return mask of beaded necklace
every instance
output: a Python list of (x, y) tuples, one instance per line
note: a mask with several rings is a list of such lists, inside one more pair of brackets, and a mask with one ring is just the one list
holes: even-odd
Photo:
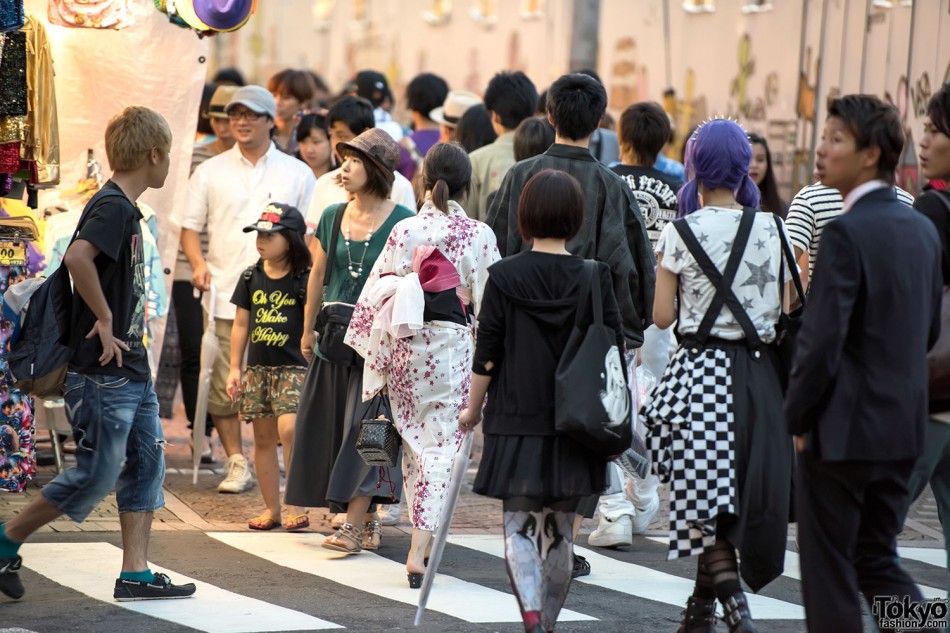
[(373, 223), (367, 232), (364, 241), (364, 250), (358, 262), (354, 261), (351, 250), (351, 237), (349, 219), (344, 229), (344, 241), (346, 248), (349, 262), (348, 267), (350, 275), (353, 279), (358, 279), (361, 275), (363, 271), (363, 267), (370, 242), (376, 228), (374, 219)]

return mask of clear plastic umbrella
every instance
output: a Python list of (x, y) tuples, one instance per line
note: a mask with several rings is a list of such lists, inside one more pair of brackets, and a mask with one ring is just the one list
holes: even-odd
[(213, 283), (207, 295), (208, 303), (208, 319), (207, 326), (202, 338), (199, 376), (193, 427), (193, 485), (197, 485), (198, 473), (205, 438), (207, 407), (213, 366), (219, 347), (215, 331), (214, 309), (216, 293)]
[(464, 479), (465, 474), (471, 461), (471, 450), (473, 439), (473, 433), (469, 431), (464, 435), (458, 451), (454, 459), (446, 501), (441, 513), (438, 527), (435, 533), (431, 553), (424, 577), (419, 601), (414, 623), (416, 627), (420, 625), (442, 555), (447, 541), (450, 524), (458, 499)]

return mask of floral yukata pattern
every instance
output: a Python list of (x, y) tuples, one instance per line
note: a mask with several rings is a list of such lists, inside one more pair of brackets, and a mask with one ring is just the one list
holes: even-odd
[(460, 296), (471, 296), (471, 304), (477, 314), (488, 275), (487, 268), (500, 259), (494, 235), (487, 225), (469, 218), (457, 203), (450, 201), (447, 215), (427, 201), (417, 215), (396, 224), (363, 290), (351, 320), (347, 342), (365, 357), (363, 399), (368, 400), (383, 386), (388, 386), (395, 424), (403, 441), (403, 470), (405, 491), (413, 528), (436, 530), (449, 484), (452, 463), (462, 437), (457, 424), (458, 415), (468, 406), (472, 357), (474, 349), (474, 324), (464, 325), (443, 321), (427, 321), (410, 336), (402, 338), (385, 337), (370, 345), (374, 321), (388, 299), (377, 301), (371, 299), (374, 286), (390, 274), (405, 277), (411, 273), (416, 247), (434, 247), (455, 266), (461, 279)]

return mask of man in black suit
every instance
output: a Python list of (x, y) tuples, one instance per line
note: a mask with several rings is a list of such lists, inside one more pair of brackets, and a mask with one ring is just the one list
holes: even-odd
[(817, 174), (823, 184), (839, 189), (844, 199), (844, 213), (825, 228), (796, 350), (785, 407), (786, 417), (799, 453), (798, 510), (804, 604), (809, 632), (861, 633), (862, 621), (859, 591), (873, 607), (876, 596), (923, 600), (918, 588), (898, 564), (895, 541), (900, 530), (899, 515), (907, 493), (906, 485), (915, 461), (922, 454), (928, 402), (926, 353), (939, 336), (942, 283), (940, 242), (932, 224), (899, 202), (893, 189), (894, 173), (905, 140), (897, 111), (873, 97), (852, 95), (830, 101), (822, 140), (817, 150)]

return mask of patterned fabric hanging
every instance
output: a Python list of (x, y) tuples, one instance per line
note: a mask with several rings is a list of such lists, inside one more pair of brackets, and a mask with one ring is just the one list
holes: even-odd
[(24, 24), (24, 9), (23, 0), (6, 0), (0, 3), (0, 32), (15, 31), (21, 28)]
[(0, 35), (2, 51), (0, 58), (0, 116), (25, 116), (27, 112), (26, 48), (26, 34), (22, 32), (12, 32)]
[(133, 20), (128, 0), (49, 0), (48, 9), (48, 19), (51, 24), (68, 27), (107, 29), (120, 29), (131, 25)]

